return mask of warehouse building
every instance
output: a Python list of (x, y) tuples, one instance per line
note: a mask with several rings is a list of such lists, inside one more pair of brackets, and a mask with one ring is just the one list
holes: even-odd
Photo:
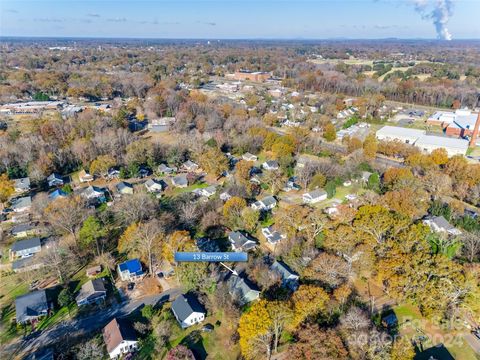
[(414, 144), (420, 137), (425, 135), (426, 131), (422, 130), (406, 128), (390, 126), (385, 126), (378, 130), (376, 134), (377, 139), (382, 140), (398, 140), (405, 143), (410, 144)]

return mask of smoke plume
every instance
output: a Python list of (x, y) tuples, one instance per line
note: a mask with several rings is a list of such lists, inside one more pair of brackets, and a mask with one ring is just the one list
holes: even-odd
[(444, 40), (452, 40), (452, 36), (447, 28), (447, 24), (449, 20), (453, 13), (453, 4), (452, 0), (437, 0), (433, 1), (425, 0), (415, 0), (415, 9), (422, 17), (424, 19), (432, 20), (436, 30), (437, 38)]

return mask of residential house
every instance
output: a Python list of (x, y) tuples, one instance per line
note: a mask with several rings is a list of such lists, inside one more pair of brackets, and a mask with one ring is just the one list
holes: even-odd
[(165, 164), (160, 164), (158, 167), (158, 172), (164, 174), (171, 174), (177, 171), (177, 168), (175, 167), (170, 167)]
[(19, 273), (25, 271), (30, 271), (38, 269), (44, 266), (44, 263), (39, 259), (35, 256), (30, 256), (32, 257), (21, 258), (16, 260), (12, 262), (12, 269), (15, 273)]
[(290, 178), (289, 178), (285, 186), (282, 190), (286, 192), (293, 190), (297, 191), (301, 189), (301, 188), (296, 182), (296, 177), (292, 177)]
[(68, 194), (64, 191), (60, 189), (56, 189), (48, 195), (48, 199), (51, 201), (53, 201), (59, 198), (64, 198), (68, 196)]
[(194, 172), (198, 170), (199, 169), (199, 165), (189, 160), (182, 165), (182, 168), (186, 171), (190, 172)]
[(126, 281), (135, 281), (142, 278), (145, 275), (140, 262), (139, 259), (130, 259), (118, 265), (117, 270), (121, 280)]
[(442, 216), (431, 216), (422, 221), (424, 222), (423, 223), (429, 226), (433, 232), (447, 233), (451, 235), (460, 235), (461, 231), (452, 225)]
[(79, 180), (81, 183), (90, 182), (94, 180), (94, 176), (88, 173), (83, 169), (78, 173)]
[(106, 295), (106, 291), (103, 278), (98, 278), (96, 279), (90, 280), (83, 284), (78, 295), (76, 297), (76, 302), (78, 306), (96, 304), (98, 304), (105, 301)]
[(250, 206), (255, 210), (263, 210), (265, 211), (273, 209), (277, 204), (277, 203), (276, 199), (272, 196), (269, 196), (257, 201)]
[(82, 196), (86, 199), (93, 202), (100, 203), (104, 203), (106, 200), (105, 194), (105, 190), (102, 188), (95, 186), (87, 186), (81, 193)]
[(254, 162), (258, 160), (258, 158), (257, 156), (252, 154), (248, 152), (244, 154), (243, 153), (242, 158), (243, 160), (248, 161)]
[(212, 196), (216, 193), (216, 186), (212, 186), (214, 185), (203, 188), (201, 188), (194, 190), (195, 193), (201, 196), (203, 196), (208, 198)]
[(161, 182), (158, 181), (154, 179), (148, 179), (144, 184), (148, 192), (153, 193), (159, 193), (163, 190)]
[(16, 193), (20, 193), (27, 192), (30, 190), (30, 181), (29, 177), (24, 177), (26, 178), (15, 179), (14, 182), (14, 189)]
[(179, 188), (184, 188), (188, 187), (188, 180), (186, 175), (185, 174), (181, 174), (176, 176), (171, 179), (172, 185)]
[(120, 174), (120, 173), (119, 169), (115, 168), (110, 168), (107, 173), (107, 178), (111, 180), (111, 179), (115, 179), (119, 178)]
[(117, 192), (122, 195), (130, 195), (134, 193), (133, 185), (124, 181), (122, 181), (116, 185)]
[(29, 257), (41, 251), (41, 240), (37, 236), (33, 238), (17, 241), (11, 245), (10, 254), (11, 258), (24, 258)]
[(357, 195), (355, 194), (348, 194), (344, 197), (348, 200), (351, 201), (353, 201), (357, 199)]
[(228, 190), (223, 192), (219, 195), (219, 198), (223, 201), (227, 201), (231, 198), (233, 197), (229, 194)]
[(103, 328), (103, 337), (110, 359), (119, 359), (125, 354), (134, 352), (138, 347), (138, 341), (134, 330), (128, 322), (124, 319), (119, 319), (115, 318)]
[(254, 249), (257, 245), (256, 241), (250, 239), (240, 232), (238, 231), (232, 231), (234, 232), (230, 232), (228, 238), (234, 251), (248, 251)]
[(294, 291), (298, 288), (299, 284), (298, 285), (299, 275), (294, 272), (284, 263), (279, 261), (275, 261), (271, 266), (271, 270), (277, 272), (280, 276), (282, 280), (282, 286), (289, 288), (290, 290)]
[(141, 167), (138, 172), (138, 177), (143, 179), (144, 178), (151, 175), (152, 173), (151, 169), (150, 169), (146, 167)]
[(262, 164), (263, 169), (270, 171), (277, 170), (279, 169), (279, 164), (277, 161), (273, 160), (268, 160)]
[(20, 224), (12, 227), (11, 231), (10, 231), (12, 235), (13, 236), (17, 238), (26, 237), (34, 233), (34, 227), (30, 224)]
[(203, 307), (194, 296), (188, 294), (184, 295), (182, 294), (175, 299), (172, 303), (171, 308), (174, 315), (181, 327), (184, 329), (188, 327), (201, 322), (204, 321), (206, 313), (205, 309)]
[(11, 202), (11, 207), (14, 212), (24, 212), (30, 210), (32, 202), (30, 195), (25, 197), (22, 197), (14, 199)]
[(236, 302), (242, 306), (248, 303), (256, 300), (260, 298), (260, 293), (259, 289), (244, 276), (231, 274), (227, 281), (227, 286), (230, 294)]
[(327, 199), (327, 192), (321, 189), (317, 189), (310, 192), (304, 193), (302, 196), (303, 202), (307, 204), (313, 204)]
[(47, 177), (48, 186), (51, 187), (63, 186), (64, 185), (64, 181), (62, 176), (55, 173), (52, 173), (51, 175)]
[(175, 117), (164, 117), (157, 119), (153, 119), (148, 122), (147, 129), (152, 132), (168, 132), (173, 124), (174, 124), (176, 120)]
[(266, 227), (261, 229), (261, 231), (263, 235), (268, 242), (269, 243), (273, 245), (275, 245), (282, 240), (286, 238), (286, 235), (272, 229), (272, 227)]
[(38, 291), (34, 291), (18, 297), (15, 299), (16, 317), (16, 321), (20, 324), (29, 322), (34, 321), (43, 316), (47, 316), (49, 311), (51, 307), (47, 299), (47, 295), (45, 290)]

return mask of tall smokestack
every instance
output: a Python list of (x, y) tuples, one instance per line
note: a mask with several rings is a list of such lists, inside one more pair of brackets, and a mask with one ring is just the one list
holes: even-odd
[(480, 127), (480, 109), (477, 116), (477, 119), (475, 125), (470, 141), (469, 146), (472, 148), (476, 147), (476, 144), (479, 131)]

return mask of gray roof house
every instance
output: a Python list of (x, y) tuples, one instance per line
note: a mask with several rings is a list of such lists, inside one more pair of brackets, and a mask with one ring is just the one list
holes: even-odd
[(30, 224), (20, 224), (12, 227), (11, 231), (10, 231), (13, 236), (18, 237), (25, 237), (32, 233), (34, 229), (34, 227)]
[(169, 167), (168, 165), (164, 164), (160, 164), (158, 167), (158, 171), (161, 173), (166, 174), (170, 174), (177, 171), (177, 168), (175, 167)]
[(37, 237), (18, 241), (13, 244), (10, 250), (12, 258), (23, 257), (21, 258), (33, 256), (32, 255), (41, 251), (41, 242), (40, 238)]
[(257, 161), (258, 157), (257, 156), (252, 154), (248, 152), (242, 155), (242, 159), (246, 161)]
[(181, 166), (187, 171), (196, 171), (199, 167), (199, 165), (189, 160), (188, 160)]
[(262, 199), (255, 202), (250, 206), (255, 210), (270, 210), (274, 208), (277, 204), (277, 203), (276, 199), (272, 196), (267, 196)]
[(183, 188), (187, 187), (188, 185), (188, 180), (185, 174), (181, 174), (176, 176), (171, 179), (172, 185), (176, 187)]
[(201, 188), (197, 189), (194, 192), (201, 196), (207, 197), (208, 198), (212, 196), (216, 193), (216, 186), (212, 185), (205, 188)]
[(148, 192), (154, 193), (158, 193), (162, 191), (162, 184), (158, 181), (154, 179), (148, 179), (144, 184)]
[(89, 200), (96, 199), (100, 199), (105, 197), (105, 190), (102, 188), (95, 186), (88, 186), (81, 192), (82, 196)]
[(62, 186), (64, 183), (63, 177), (62, 176), (55, 173), (52, 173), (51, 175), (47, 177), (47, 180), (49, 187)]
[(271, 270), (277, 272), (281, 277), (283, 286), (287, 287), (293, 291), (295, 291), (298, 287), (298, 282), (299, 276), (293, 271), (285, 264), (284, 263), (279, 261), (275, 261), (271, 266)]
[(90, 280), (83, 284), (78, 295), (76, 297), (76, 301), (78, 306), (99, 303), (104, 301), (106, 297), (106, 290), (104, 284), (103, 278), (98, 278), (96, 279)]
[(257, 243), (253, 240), (246, 237), (245, 235), (238, 231), (232, 231), (234, 232), (230, 232), (228, 238), (234, 251), (246, 251), (254, 249), (257, 245)]
[(279, 163), (277, 161), (273, 160), (268, 160), (262, 164), (262, 167), (266, 170), (272, 171), (273, 170), (278, 170), (279, 168)]
[(16, 315), (16, 319), (17, 323), (25, 323), (34, 320), (38, 319), (39, 317), (48, 315), (48, 312), (50, 308), (50, 304), (47, 300), (46, 290), (40, 291), (34, 291), (18, 297), (15, 299)]
[(24, 177), (26, 178), (15, 179), (14, 182), (14, 186), (15, 192), (20, 193), (25, 192), (30, 190), (30, 181), (29, 177)]
[(452, 225), (442, 216), (430, 216), (423, 220), (424, 224), (428, 225), (433, 231), (438, 232), (442, 232), (447, 233), (451, 235), (460, 235), (461, 231)]
[(242, 306), (252, 301), (259, 299), (260, 293), (257, 287), (253, 285), (250, 281), (242, 276), (236, 276), (232, 274), (227, 281), (228, 290), (231, 296)]
[(16, 273), (38, 269), (44, 266), (44, 263), (36, 257), (34, 256), (30, 256), (32, 257), (21, 258), (12, 262), (12, 270)]
[(195, 324), (202, 322), (205, 318), (206, 311), (203, 307), (194, 296), (188, 294), (184, 295), (182, 294), (175, 299), (172, 303), (171, 308), (174, 315), (177, 320), (182, 328), (186, 328)]
[(303, 202), (309, 204), (313, 204), (327, 199), (327, 192), (321, 189), (317, 189), (310, 192), (304, 193), (302, 196)]
[(17, 198), (11, 201), (11, 207), (14, 212), (22, 212), (27, 211), (31, 208), (32, 201), (30, 196), (25, 196), (27, 197), (23, 197)]
[(286, 235), (283, 234), (278, 231), (275, 230), (270, 227), (266, 227), (261, 229), (261, 231), (264, 236), (269, 243), (273, 245), (277, 244), (280, 241), (286, 238)]
[(123, 194), (133, 194), (134, 190), (133, 189), (133, 185), (129, 183), (122, 181), (116, 185), (116, 190), (117, 188), (118, 193)]

